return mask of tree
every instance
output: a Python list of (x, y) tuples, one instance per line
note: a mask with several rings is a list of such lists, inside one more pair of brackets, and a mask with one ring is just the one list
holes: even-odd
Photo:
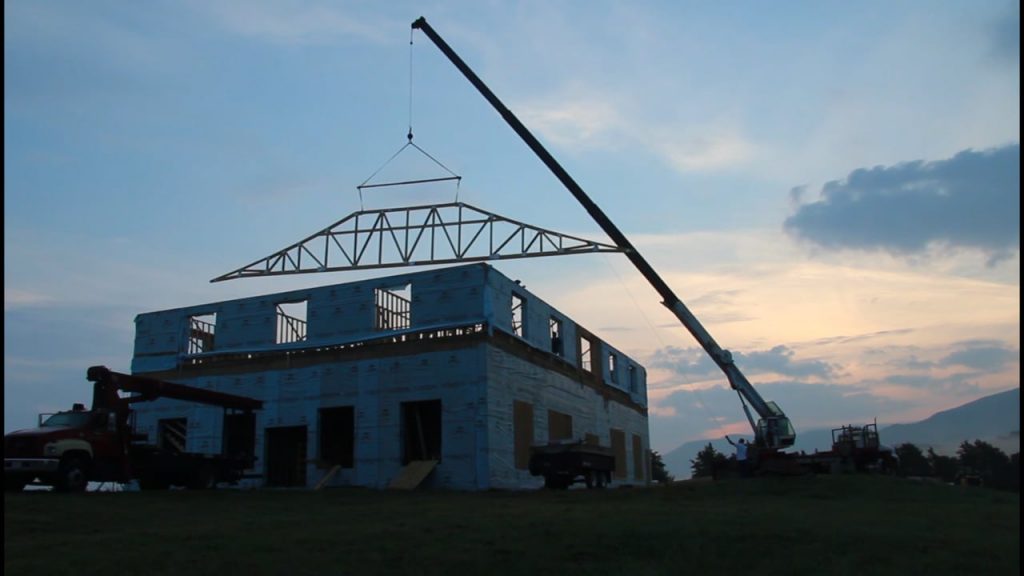
[(900, 474), (904, 476), (926, 476), (930, 475), (931, 471), (928, 460), (920, 448), (912, 443), (904, 443), (899, 445), (894, 449), (899, 461)]
[[(962, 473), (978, 476), (986, 486), (1002, 489), (1014, 489), (1012, 459), (998, 448), (986, 442), (976, 439), (973, 443), (963, 442), (958, 450), (958, 455)], [(1017, 484), (1019, 490), (1019, 472)]]
[(710, 442), (700, 451), (695, 459), (691, 460), (692, 475), (694, 478), (705, 477), (717, 478), (720, 473), (730, 467), (730, 459), (715, 449)]
[(1009, 483), (1009, 489), (1019, 492), (1020, 470), (1020, 465), (1019, 452), (1010, 455), (1010, 466), (1007, 479)]
[(657, 451), (651, 451), (651, 479), (654, 481), (665, 484), (670, 483), (674, 481), (674, 476), (669, 474), (661, 456)]
[(933, 448), (929, 448), (927, 457), (932, 475), (937, 477), (946, 482), (953, 482), (956, 478), (959, 472), (959, 464), (957, 459), (935, 453)]

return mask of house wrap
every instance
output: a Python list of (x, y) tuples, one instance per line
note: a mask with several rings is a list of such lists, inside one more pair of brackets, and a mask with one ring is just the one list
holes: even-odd
[(389, 486), (410, 462), (436, 461), (423, 486), (461, 490), (526, 489), (543, 486), (543, 479), (528, 472), (530, 446), (555, 442), (584, 441), (612, 448), (617, 462), (611, 485), (647, 484), (649, 441), (645, 368), (489, 265), (474, 264), (146, 313), (137, 315), (133, 373), (263, 400), (265, 408), (253, 415), (233, 414), (217, 408), (164, 399), (136, 405), (136, 430), (163, 445), (195, 452), (251, 452), (257, 459), (243, 486)]

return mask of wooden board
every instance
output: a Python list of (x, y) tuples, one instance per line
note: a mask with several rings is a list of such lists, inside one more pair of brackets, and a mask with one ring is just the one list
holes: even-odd
[(412, 461), (402, 469), (398, 475), (390, 483), (389, 488), (395, 489), (412, 490), (418, 487), (423, 481), (434, 469), (439, 461), (436, 460), (419, 460)]
[(316, 485), (313, 490), (319, 490), (341, 469), (341, 465), (335, 465), (330, 469)]

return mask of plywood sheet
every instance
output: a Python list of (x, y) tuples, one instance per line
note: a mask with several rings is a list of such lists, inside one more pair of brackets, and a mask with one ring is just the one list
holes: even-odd
[(396, 477), (392, 481), (389, 487), (393, 489), (412, 490), (419, 486), (436, 466), (438, 462), (437, 460), (424, 460), (420, 461), (412, 461), (402, 469)]
[(610, 429), (611, 447), (615, 455), (615, 471), (614, 476), (617, 478), (627, 478), (628, 475), (626, 461), (626, 449), (625, 434), (623, 430), (619, 429)]

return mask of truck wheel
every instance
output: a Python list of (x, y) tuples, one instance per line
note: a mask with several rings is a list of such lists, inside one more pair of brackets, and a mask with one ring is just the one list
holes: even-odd
[(166, 490), (170, 487), (167, 481), (155, 476), (146, 476), (139, 478), (139, 488), (142, 490)]
[(208, 466), (203, 466), (196, 470), (192, 478), (187, 487), (193, 490), (203, 490), (215, 488), (216, 482), (216, 477), (215, 470)]
[(62, 461), (59, 468), (55, 489), (62, 492), (84, 492), (88, 484), (87, 468), (87, 464), (84, 458), (77, 456), (70, 456)]

